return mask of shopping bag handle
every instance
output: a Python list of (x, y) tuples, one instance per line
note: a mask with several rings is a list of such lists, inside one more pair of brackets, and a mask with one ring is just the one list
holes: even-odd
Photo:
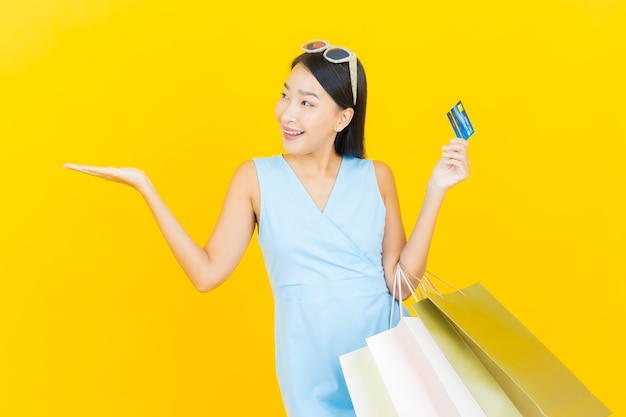
[[(392, 299), (389, 326), (390, 330), (393, 327), (394, 307), (396, 303), (396, 288), (398, 291), (398, 303), (401, 304), (403, 300), (402, 293), (402, 281), (404, 281), (411, 292), (411, 294), (417, 303), (419, 300), (416, 295), (416, 290), (415, 288), (408, 278), (406, 274), (405, 268), (398, 262), (395, 269), (393, 286), (392, 293)], [(400, 306), (399, 309), (400, 317), (404, 316), (403, 310)], [(419, 281), (421, 285), (421, 281)]]
[(427, 281), (434, 291), (439, 297), (443, 298), (443, 296), (440, 291), (436, 288), (432, 282), (427, 276), (426, 274), (428, 274), (440, 281), (462, 295), (466, 295), (460, 289), (456, 288), (456, 287), (440, 277), (428, 270), (425, 270), (425, 272), (423, 276), (427, 279)]
[(402, 302), (402, 280), (404, 280), (411, 292), (416, 301), (419, 301), (415, 295), (415, 289), (410, 281), (406, 276), (399, 261), (395, 268), (392, 292), (391, 307), (390, 311), (389, 324), (390, 329), (393, 327), (394, 309), (396, 302), (396, 290), (398, 290), (398, 299), (400, 317), (403, 317), (404, 313), (402, 308), (400, 305)]
[[(399, 261), (395, 267), (392, 295), (392, 301), (389, 324), (389, 328), (391, 329), (393, 324), (394, 310), (396, 295), (396, 288), (398, 291), (398, 297), (399, 303), (402, 303), (402, 287), (401, 282), (404, 281), (411, 292), (411, 294), (416, 302), (428, 298), (429, 295), (433, 293), (441, 298), (444, 297), (434, 284), (428, 275), (430, 275), (443, 283), (462, 295), (466, 295), (463, 292), (445, 280), (428, 270), (419, 278), (406, 269)], [(417, 280), (418, 284), (416, 288), (410, 280), (407, 275)], [(404, 316), (403, 308), (400, 308), (400, 317)], [(416, 294), (418, 291), (421, 297), (418, 299)]]

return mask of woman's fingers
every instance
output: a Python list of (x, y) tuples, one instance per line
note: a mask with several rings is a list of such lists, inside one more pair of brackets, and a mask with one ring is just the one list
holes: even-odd
[(74, 170), (79, 172), (109, 180), (125, 182), (123, 176), (119, 175), (120, 170), (116, 168), (108, 167), (100, 167), (83, 165), (73, 164), (65, 164), (64, 167), (68, 169)]
[(448, 145), (443, 146), (443, 150), (447, 152), (456, 152), (464, 154), (467, 153), (468, 143), (466, 140), (455, 138), (450, 141)]
[(64, 164), (65, 168), (88, 174), (99, 176), (111, 175), (111, 168), (98, 167), (82, 165), (74, 164)]
[(443, 151), (443, 157), (447, 159), (462, 160), (467, 160), (467, 152), (468, 144), (466, 140), (456, 138), (451, 140), (449, 144), (442, 147)]
[(137, 188), (150, 182), (144, 172), (135, 168), (128, 168), (100, 167), (84, 165), (72, 164), (64, 164), (65, 168), (84, 173), (90, 175), (99, 177), (107, 180), (122, 183)]

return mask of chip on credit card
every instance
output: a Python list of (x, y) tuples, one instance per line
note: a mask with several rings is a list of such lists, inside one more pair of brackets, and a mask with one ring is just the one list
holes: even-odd
[(474, 129), (468, 117), (465, 109), (461, 101), (460, 101), (446, 114), (457, 136), (466, 140), (473, 135)]

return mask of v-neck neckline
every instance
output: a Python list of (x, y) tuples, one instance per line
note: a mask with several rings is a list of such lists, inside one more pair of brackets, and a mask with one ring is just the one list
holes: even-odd
[(345, 160), (343, 156), (339, 157), (341, 158), (338, 170), (331, 189), (324, 204), (322, 208), (318, 206), (313, 197), (294, 169), (291, 165), (286, 159), (284, 154), (282, 154), (281, 158), (288, 169), (299, 184), (301, 189), (304, 193), (308, 200), (311, 204), (318, 212), (322, 214), (326, 214), (336, 189), (342, 173)]

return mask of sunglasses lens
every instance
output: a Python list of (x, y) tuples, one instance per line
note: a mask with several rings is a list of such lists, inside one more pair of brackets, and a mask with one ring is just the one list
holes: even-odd
[(322, 41), (312, 41), (303, 45), (303, 49), (307, 51), (316, 51), (324, 48), (328, 45), (326, 42)]
[(330, 60), (334, 61), (338, 61), (347, 59), (350, 55), (350, 53), (344, 49), (342, 48), (330, 48), (325, 52), (325, 56)]

